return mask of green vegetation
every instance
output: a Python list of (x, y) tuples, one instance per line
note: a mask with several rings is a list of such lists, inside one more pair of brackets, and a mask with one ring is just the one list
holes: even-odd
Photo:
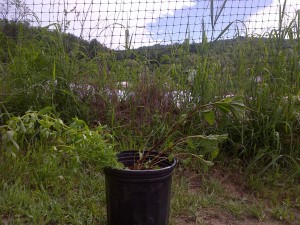
[[(269, 38), (239, 37), (232, 40), (219, 40), (215, 42), (191, 43), (146, 47), (134, 50), (115, 51), (106, 48), (95, 40), (88, 42), (69, 34), (61, 33), (59, 27), (34, 28), (25, 23), (0, 20), (0, 121), (1, 143), (0, 163), (2, 168), (0, 172), (0, 219), (1, 223), (27, 224), (102, 224), (105, 220), (105, 201), (102, 168), (117, 163), (113, 160), (115, 152), (122, 150), (147, 148), (152, 146), (165, 135), (175, 123), (183, 118), (197, 106), (221, 100), (227, 95), (241, 95), (248, 109), (242, 120), (237, 120), (233, 114), (211, 113), (193, 114), (167, 139), (164, 147), (172, 146), (173, 141), (188, 136), (218, 134), (228, 134), (228, 140), (216, 147), (216, 151), (209, 151), (196, 139), (190, 139), (183, 145), (175, 147), (180, 163), (176, 176), (172, 204), (172, 223), (177, 224), (180, 214), (200, 225), (206, 221), (199, 211), (213, 207), (238, 219), (254, 217), (258, 220), (274, 219), (279, 223), (295, 223), (299, 218), (300, 197), (299, 188), (300, 168), (300, 45), (299, 32), (292, 32), (287, 28), (270, 34)], [(196, 188), (191, 188), (193, 173), (202, 173), (212, 159), (223, 168), (241, 171), (240, 177), (229, 178), (243, 181), (247, 192), (254, 193), (257, 199), (249, 201), (228, 191), (224, 193), (222, 183), (202, 175)], [(188, 83), (188, 76), (194, 68), (196, 72), (193, 83)], [(203, 155), (202, 161), (187, 156), (187, 154)]]

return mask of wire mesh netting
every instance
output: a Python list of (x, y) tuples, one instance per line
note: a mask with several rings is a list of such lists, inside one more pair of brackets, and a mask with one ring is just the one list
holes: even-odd
[(1, 19), (27, 21), (33, 26), (49, 26), (49, 30), (60, 28), (63, 32), (70, 33), (87, 40), (96, 39), (105, 46), (113, 49), (136, 48), (143, 46), (149, 46), (157, 44), (165, 45), (184, 42), (187, 38), (190, 42), (201, 43), (204, 34), (210, 40), (233, 38), (237, 36), (259, 36), (266, 35), (273, 30), (277, 30), (284, 26), (299, 27), (300, 0), (187, 0), (170, 0), (166, 1), (156, 0), (103, 0), (99, 1), (87, 0), (3, 0), (0, 5)]

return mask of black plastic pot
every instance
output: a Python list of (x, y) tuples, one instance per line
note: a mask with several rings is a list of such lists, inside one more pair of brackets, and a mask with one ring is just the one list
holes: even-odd
[[(151, 170), (128, 170), (124, 169), (120, 170), (116, 169), (105, 169), (106, 194), (107, 204), (107, 219), (108, 225), (168, 225), (170, 204), (171, 186), (172, 175), (176, 164), (176, 160), (164, 160), (159, 165), (161, 169)], [(127, 166), (132, 166), (135, 161), (139, 159), (139, 155), (137, 151), (125, 151), (118, 154), (118, 160)], [(151, 153), (152, 156), (158, 153)]]

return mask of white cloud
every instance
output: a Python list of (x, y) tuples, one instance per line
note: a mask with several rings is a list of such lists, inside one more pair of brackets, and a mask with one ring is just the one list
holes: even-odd
[[(197, 35), (201, 33), (201, 18), (204, 16), (209, 24), (209, 1), (189, 0), (20, 0), (26, 3), (27, 7), (39, 17), (41, 26), (45, 26), (59, 22), (66, 31), (82, 37), (85, 39), (91, 39), (95, 38), (108, 47), (115, 49), (124, 49), (125, 43), (125, 30), (128, 29), (131, 43), (131, 47), (137, 48), (141, 46), (153, 45), (162, 42), (156, 37), (160, 34), (175, 33), (179, 35), (184, 33), (186, 28), (184, 23), (188, 23), (187, 18), (181, 18), (182, 22), (182, 26), (173, 27), (171, 31), (165, 30), (173, 24), (164, 25), (164, 23), (172, 23), (174, 14), (178, 20), (183, 15), (175, 10), (191, 8), (187, 11), (195, 17), (191, 17), (189, 23), (194, 25), (193, 35)], [(279, 0), (273, 0), (269, 6), (265, 7), (259, 6), (259, 0), (251, 0), (253, 4), (253, 8), (262, 7), (257, 13), (241, 18), (245, 23), (249, 34), (256, 34), (261, 35), (278, 27), (279, 19)], [(287, 0), (284, 19), (284, 25), (288, 24), (296, 15), (296, 11), (300, 9), (300, 0)], [(232, 5), (225, 10), (222, 14), (224, 21), (235, 19), (232, 17), (240, 15), (239, 8), (249, 7), (247, 1), (240, 0), (237, 8), (231, 7), (236, 2), (232, 0)], [(158, 27), (159, 18), (166, 18), (171, 18)], [(12, 6), (10, 16), (13, 17), (17, 15), (14, 11), (15, 10)], [(223, 22), (219, 24), (221, 29), (228, 24)], [(170, 39), (163, 40), (165, 44), (169, 40), (176, 37), (173, 35)], [(214, 6), (220, 6), (221, 2), (217, 2)], [(7, 0), (11, 2), (17, 2), (17, 0)], [(24, 10), (21, 10), (19, 14), (24, 14)], [(34, 17), (28, 15), (29, 20)], [(284, 0), (280, 0), (282, 5)], [(165, 39), (161, 34), (161, 39)], [(185, 29), (183, 31), (178, 29)]]
[(148, 25), (155, 22), (159, 18), (174, 14), (175, 10), (179, 10), (184, 8), (196, 6), (195, 0), (187, 0), (177, 1), (171, 0), (167, 1), (157, 0), (102, 0), (100, 1), (92, 0), (28, 0), (26, 2), (27, 7), (36, 14), (39, 19), (42, 26), (58, 22), (65, 25), (66, 31), (85, 38), (97, 38), (100, 42), (108, 47), (116, 49), (123, 49), (125, 45), (125, 29), (128, 28), (132, 47), (136, 48), (142, 46), (156, 44), (160, 40), (152, 40), (150, 31)]
[[(280, 0), (272, 0), (272, 3), (268, 6), (261, 9), (255, 14), (246, 19), (246, 23), (245, 23), (248, 30), (248, 36), (249, 34), (258, 35), (265, 35), (269, 32), (270, 32), (274, 29), (278, 29), (279, 27), (279, 15), (280, 7), (282, 11), (283, 9), (283, 4), (284, 0), (278, 1)], [(286, 1), (286, 5), (285, 12), (283, 18), (283, 27), (285, 27), (289, 25), (292, 20), (296, 18), (296, 14), (297, 10), (300, 10), (300, 4), (299, 0), (288, 0)]]

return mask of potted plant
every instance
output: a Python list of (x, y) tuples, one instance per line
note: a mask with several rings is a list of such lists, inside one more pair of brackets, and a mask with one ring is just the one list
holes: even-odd
[(185, 142), (191, 138), (197, 138), (207, 143), (205, 148), (211, 148), (212, 154), (216, 150), (218, 143), (226, 138), (226, 135), (198, 135), (183, 137), (167, 147), (162, 147), (166, 141), (182, 124), (196, 112), (202, 113), (203, 117), (209, 124), (213, 124), (215, 120), (214, 107), (218, 108), (226, 113), (230, 113), (239, 118), (243, 115), (245, 108), (240, 97), (230, 97), (219, 101), (196, 107), (176, 123), (173, 126), (170, 131), (153, 146), (149, 149), (137, 151), (126, 151), (116, 154), (113, 149), (112, 145), (108, 144), (111, 136), (105, 132), (102, 126), (93, 129), (89, 129), (85, 122), (76, 118), (69, 124), (66, 124), (60, 119), (51, 113), (53, 109), (51, 107), (47, 107), (39, 111), (28, 111), (22, 116), (13, 117), (6, 113), (7, 120), (4, 124), (0, 126), (1, 143), (0, 150), (5, 152), (10, 157), (15, 157), (22, 149), (26, 149), (30, 146), (34, 146), (36, 142), (42, 142), (53, 147), (49, 150), (56, 154), (68, 155), (67, 158), (75, 161), (80, 165), (83, 163), (88, 164), (94, 168), (100, 170), (104, 169), (106, 180), (107, 214), (109, 225), (164, 225), (168, 224), (169, 214), (171, 183), (172, 176), (176, 163), (173, 150), (175, 146)]
[(164, 143), (179, 127), (182, 123), (192, 116), (195, 112), (199, 112), (209, 124), (213, 124), (215, 120), (214, 106), (226, 113), (230, 112), (235, 116), (239, 118), (244, 114), (245, 107), (240, 97), (230, 97), (216, 102), (196, 107), (180, 120), (174, 124), (168, 133), (153, 146), (147, 150), (133, 151), (125, 151), (117, 154), (118, 161), (124, 165), (123, 169), (111, 168), (105, 168), (106, 195), (107, 203), (107, 219), (108, 225), (168, 225), (172, 175), (176, 164), (176, 160), (173, 156), (172, 151), (176, 145), (183, 143), (192, 138), (198, 138), (207, 143), (211, 143), (212, 152), (216, 150), (218, 143), (226, 139), (227, 135), (198, 135), (185, 137), (180, 139), (166, 148), (160, 148)]

